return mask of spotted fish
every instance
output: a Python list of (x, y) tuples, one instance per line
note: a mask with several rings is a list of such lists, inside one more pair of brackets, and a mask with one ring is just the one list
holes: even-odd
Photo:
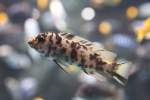
[(41, 33), (39, 34), (35, 37), (28, 41), (29, 45), (40, 53), (43, 54), (48, 57), (53, 58), (54, 61), (59, 65), (63, 62), (67, 63), (68, 64), (73, 64), (82, 69), (85, 73), (89, 74), (93, 74), (96, 72), (101, 74), (105, 76), (111, 77), (119, 81), (124, 84), (127, 80), (129, 75), (127, 71), (129, 70), (130, 64), (130, 63), (119, 64), (117, 60), (117, 55), (114, 53), (105, 49), (102, 45), (90, 41), (75, 35), (68, 33), (55, 33), (50, 32), (46, 33)]

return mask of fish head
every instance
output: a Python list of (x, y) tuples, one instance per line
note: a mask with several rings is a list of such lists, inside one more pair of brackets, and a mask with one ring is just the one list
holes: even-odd
[(39, 34), (35, 37), (31, 38), (28, 42), (28, 43), (30, 46), (31, 47), (35, 49), (37, 51), (42, 54), (46, 54), (48, 51), (48, 49), (49, 45), (48, 47), (49, 44), (47, 40), (48, 39), (48, 35), (44, 33), (41, 33)]

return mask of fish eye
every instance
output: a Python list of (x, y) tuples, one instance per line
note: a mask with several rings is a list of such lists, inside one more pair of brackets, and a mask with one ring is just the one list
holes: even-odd
[(46, 34), (42, 33), (44, 34), (39, 34), (36, 39), (38, 39), (36, 40), (40, 43), (43, 43), (45, 40)]
[(37, 36), (39, 37), (37, 37), (38, 42), (44, 42), (46, 40), (42, 37)]

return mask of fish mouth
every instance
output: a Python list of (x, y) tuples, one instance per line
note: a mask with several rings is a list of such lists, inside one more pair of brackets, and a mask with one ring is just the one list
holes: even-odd
[(33, 46), (35, 39), (36, 38), (33, 38), (29, 40), (28, 43), (30, 46), (30, 47), (34, 47), (34, 44)]
[(29, 42), (28, 40), (28, 44), (31, 45), (32, 43), (31, 39)]
[(28, 43), (30, 46), (31, 47), (33, 47), (33, 41), (31, 40), (29, 40)]
[(35, 45), (33, 41), (31, 39), (29, 42), (28, 40), (28, 44), (31, 48), (35, 48)]

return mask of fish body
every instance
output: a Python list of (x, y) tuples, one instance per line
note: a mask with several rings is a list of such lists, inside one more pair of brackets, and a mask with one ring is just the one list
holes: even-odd
[(80, 37), (69, 33), (54, 33), (50, 32), (48, 33), (41, 33), (37, 36), (32, 39), (28, 42), (31, 47), (35, 49), (42, 54), (43, 54), (48, 57), (55, 59), (55, 61), (64, 62), (68, 63), (69, 64), (73, 64), (82, 69), (85, 73), (90, 74), (92, 74), (96, 72), (111, 77), (115, 76), (124, 83), (127, 79), (128, 77), (129, 76), (124, 73), (122, 75), (122, 70), (120, 73), (119, 69), (126, 70), (127, 70), (128, 67), (124, 68), (125, 67), (121, 66), (118, 67), (117, 59), (117, 55), (114, 53), (107, 50), (99, 44), (95, 44), (95, 43)]

